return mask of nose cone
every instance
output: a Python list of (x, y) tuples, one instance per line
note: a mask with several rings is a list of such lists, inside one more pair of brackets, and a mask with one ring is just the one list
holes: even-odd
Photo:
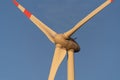
[(74, 49), (74, 52), (79, 52), (80, 51), (80, 47), (78, 43), (72, 38), (70, 39), (72, 44), (71, 47), (72, 45), (72, 49)]
[(74, 50), (74, 52), (79, 52), (80, 51), (80, 47), (77, 43), (77, 46)]

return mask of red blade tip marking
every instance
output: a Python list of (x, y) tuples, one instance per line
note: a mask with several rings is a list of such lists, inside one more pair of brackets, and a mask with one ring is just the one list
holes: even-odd
[(29, 19), (31, 17), (31, 13), (27, 10), (25, 10), (24, 13)]
[(15, 0), (13, 0), (13, 3), (17, 6), (20, 4)]
[(110, 1), (113, 2), (113, 0)]

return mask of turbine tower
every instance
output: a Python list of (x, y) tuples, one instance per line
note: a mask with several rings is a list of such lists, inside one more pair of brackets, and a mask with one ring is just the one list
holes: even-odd
[(79, 22), (71, 29), (64, 33), (59, 34), (51, 29), (51, 28), (46, 25), (32, 14), (26, 9), (15, 0), (13, 0), (13, 3), (17, 6), (19, 10), (23, 12), (28, 18), (29, 19), (44, 33), (51, 42), (55, 44), (55, 50), (51, 66), (49, 75), (48, 80), (54, 80), (56, 74), (59, 67), (66, 55), (67, 53), (68, 55), (67, 65), (68, 71), (68, 80), (73, 80), (75, 79), (74, 74), (74, 54), (75, 52), (79, 52), (80, 51), (80, 47), (78, 43), (72, 38), (71, 37), (72, 34), (76, 32), (79, 28), (92, 18), (94, 16), (102, 10), (112, 2), (112, 0), (107, 0), (102, 4), (94, 10)]

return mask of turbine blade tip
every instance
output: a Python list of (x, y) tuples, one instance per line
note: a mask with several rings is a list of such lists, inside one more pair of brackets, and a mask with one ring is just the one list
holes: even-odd
[(17, 6), (20, 4), (15, 0), (13, 0), (13, 3)]

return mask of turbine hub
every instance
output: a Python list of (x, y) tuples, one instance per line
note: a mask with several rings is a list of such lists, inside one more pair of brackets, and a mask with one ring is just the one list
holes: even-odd
[(57, 34), (55, 37), (55, 43), (61, 45), (61, 47), (66, 49), (67, 50), (73, 49), (75, 53), (76, 52), (79, 52), (80, 51), (80, 47), (76, 41), (72, 38), (68, 37), (70, 38), (66, 38), (63, 34)]

